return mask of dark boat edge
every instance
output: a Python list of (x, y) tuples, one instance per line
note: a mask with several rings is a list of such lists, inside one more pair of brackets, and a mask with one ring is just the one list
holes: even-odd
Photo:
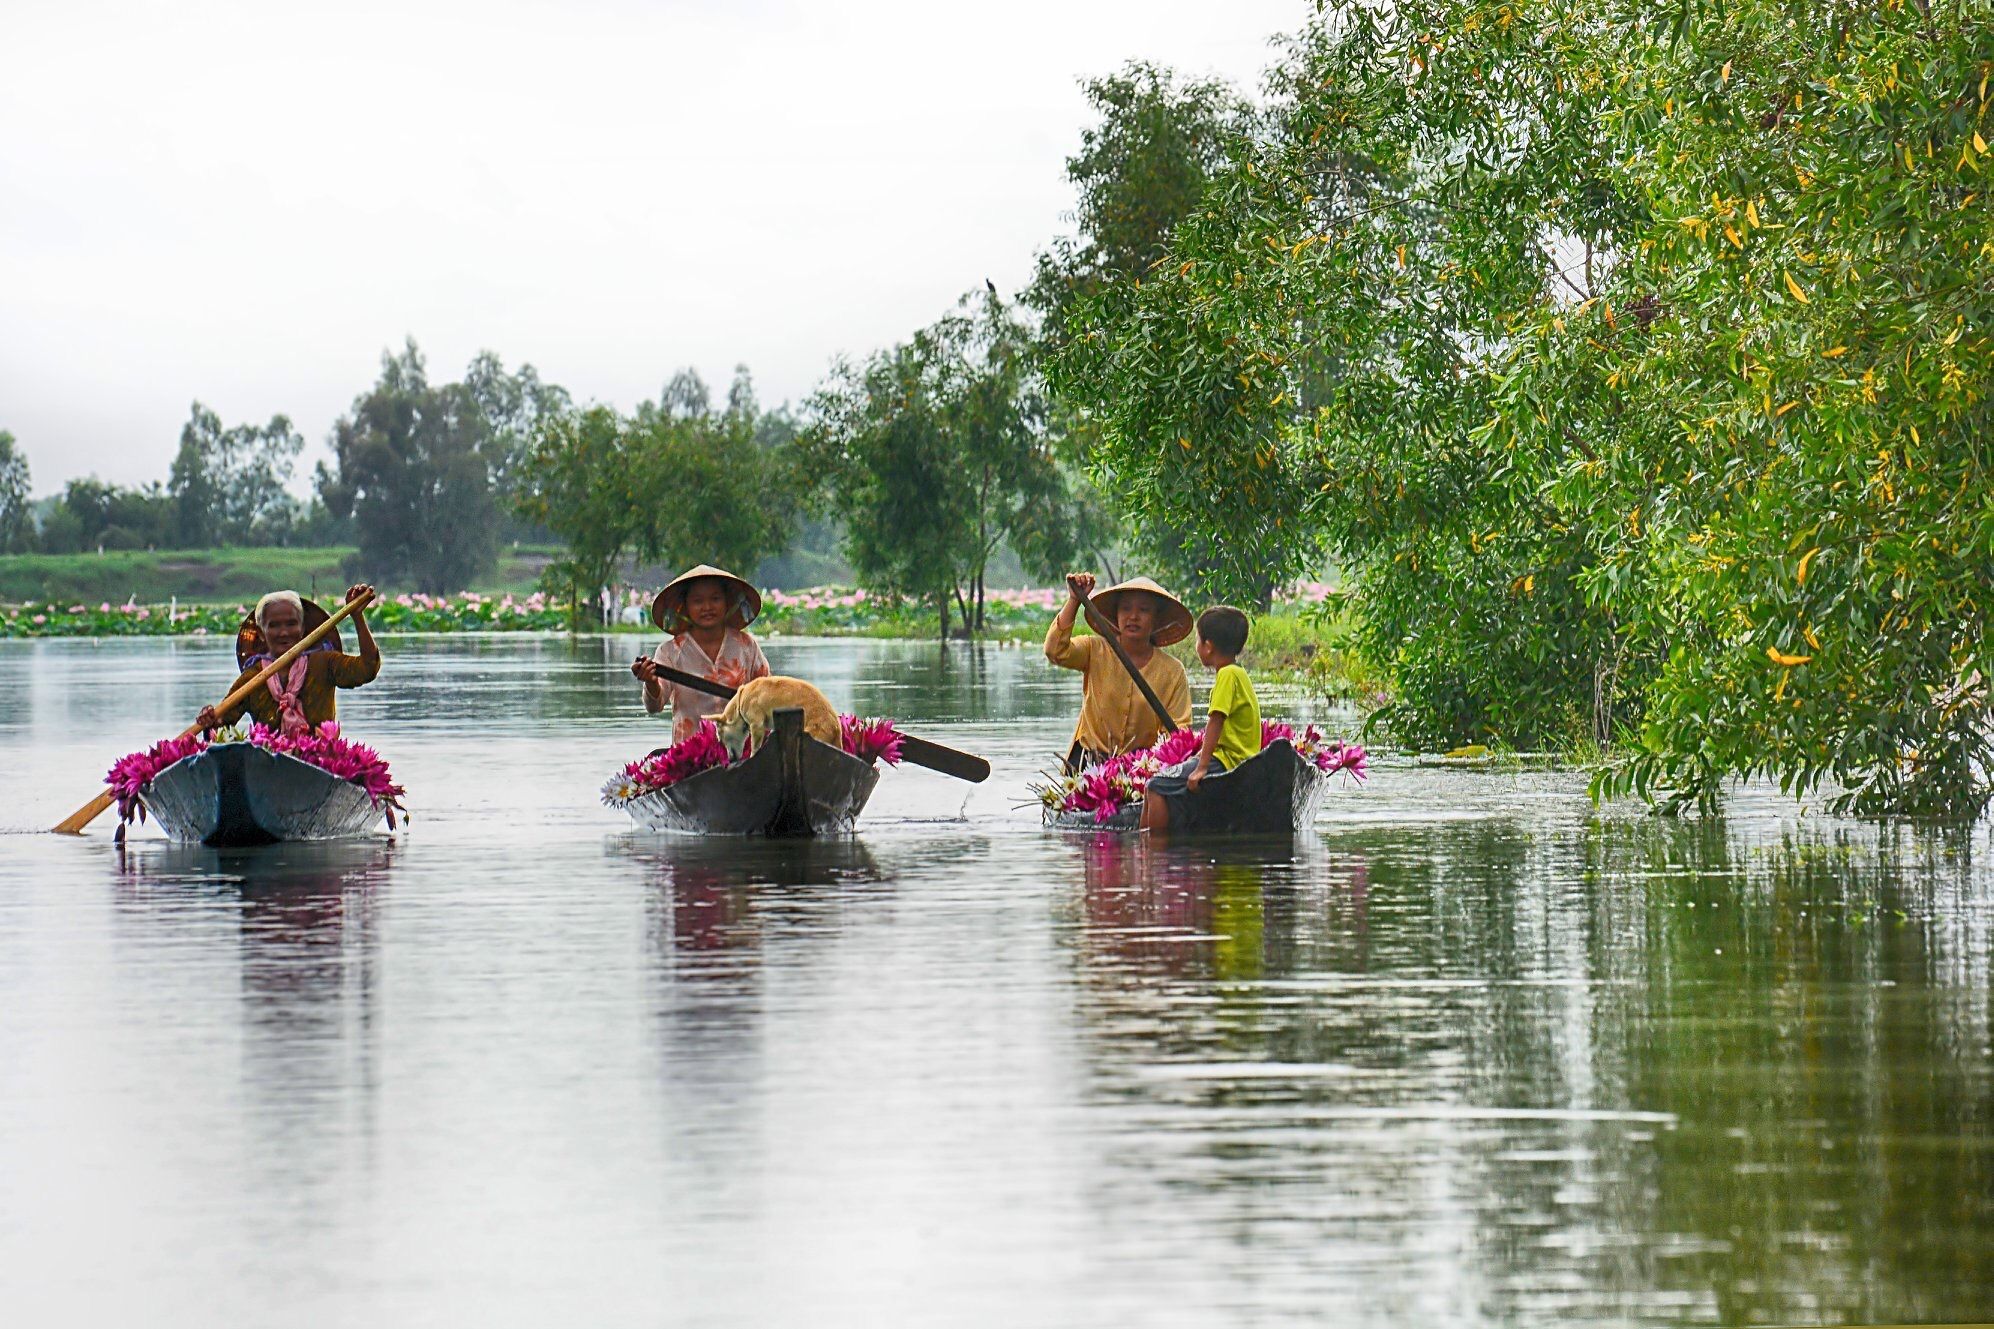
[(641, 830), (695, 835), (794, 838), (851, 833), (880, 776), (874, 765), (805, 734), (801, 709), (776, 710), (772, 737), (743, 762), (703, 771), (627, 803), (624, 808)]
[[(1200, 811), (1208, 816), (1212, 806), (1206, 800), (1229, 801), (1235, 806), (1193, 831), (1172, 834), (1262, 834), (1295, 833), (1312, 821), (1327, 777), (1294, 749), (1289, 739), (1277, 739), (1233, 770), (1205, 777), (1197, 794), (1187, 795), (1205, 805)], [(1129, 835), (1139, 830), (1140, 804), (1118, 810), (1112, 817), (1097, 822), (1091, 813), (1044, 810), (1042, 823), (1051, 830)], [(1279, 821), (1265, 813), (1276, 806), (1286, 813)]]
[(384, 814), (362, 787), (287, 754), (274, 753), (248, 742), (214, 744), (161, 770), (139, 794), (147, 812), (171, 839), (221, 848), (253, 847), (278, 843), (331, 840), (364, 835)]

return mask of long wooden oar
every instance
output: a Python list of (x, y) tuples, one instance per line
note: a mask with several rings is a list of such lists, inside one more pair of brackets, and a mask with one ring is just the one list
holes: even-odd
[[(369, 603), (372, 597), (347, 602), (293, 646), (247, 681), (229, 693), (214, 709), (223, 711), (241, 702), (269, 679), (316, 645), (335, 629), (338, 623)], [(115, 799), (113, 793), (108, 788), (52, 829), (57, 833), (80, 835), (87, 825), (109, 808)], [(198, 723), (181, 732), (179, 737), (184, 739), (200, 731)]]
[[(896, 730), (901, 740), (901, 758), (907, 762), (970, 782), (982, 782), (990, 776), (991, 766), (986, 759)], [(738, 690), (668, 666), (657, 665), (658, 676), (683, 687), (730, 700)]]
[(1149, 683), (1121, 645), (1117, 630), (1105, 620), (1087, 599), (1082, 597), (1081, 605), (1090, 628), (1107, 643), (1167, 732), (1176, 732), (1180, 727), (1170, 715)]

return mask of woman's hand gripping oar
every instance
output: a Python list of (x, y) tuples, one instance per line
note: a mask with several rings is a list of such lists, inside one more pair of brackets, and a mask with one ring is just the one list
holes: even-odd
[[(901, 740), (901, 758), (906, 762), (974, 783), (980, 783), (989, 777), (992, 768), (986, 759), (896, 730)], [(687, 688), (725, 699), (732, 699), (735, 689), (668, 666), (655, 665), (656, 677)]]
[(1145, 677), (1129, 656), (1119, 640), (1119, 634), (1115, 626), (1107, 622), (1094, 607), (1087, 594), (1073, 576), (1068, 576), (1068, 585), (1078, 599), (1089, 627), (1106, 642), (1156, 716), (1166, 732), (1176, 732), (1180, 727), (1171, 716)]
[[(348, 601), (288, 650), (230, 693), (214, 708), (219, 711), (228, 709), (242, 702), (269, 679), (314, 647), (335, 629), (340, 622), (371, 602), (372, 596)], [(108, 788), (52, 829), (57, 833), (81, 834), (87, 825), (109, 808), (114, 800), (113, 794)], [(197, 723), (182, 732), (179, 737), (186, 738), (200, 731), (201, 726)]]

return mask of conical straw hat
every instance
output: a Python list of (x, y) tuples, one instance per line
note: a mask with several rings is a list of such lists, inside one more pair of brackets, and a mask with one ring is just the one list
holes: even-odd
[(1141, 591), (1155, 597), (1158, 602), (1157, 624), (1150, 637), (1155, 646), (1164, 647), (1180, 642), (1190, 635), (1194, 626), (1193, 616), (1182, 602), (1150, 578), (1136, 577), (1095, 592), (1089, 601), (1101, 615), (1111, 623), (1116, 622), (1116, 609), (1123, 594), (1132, 591)]
[(728, 584), (735, 597), (735, 606), (726, 621), (728, 626), (743, 630), (759, 616), (762, 605), (760, 594), (747, 580), (718, 567), (701, 564), (680, 575), (660, 590), (654, 599), (651, 612), (654, 623), (667, 632), (677, 631), (683, 618), (685, 598), (691, 582), (703, 578), (717, 578)]

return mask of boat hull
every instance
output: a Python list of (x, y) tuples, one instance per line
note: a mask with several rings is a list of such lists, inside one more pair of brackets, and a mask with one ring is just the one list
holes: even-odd
[(365, 834), (384, 814), (362, 787), (288, 755), (274, 753), (250, 743), (215, 744), (160, 771), (139, 794), (147, 812), (170, 838), (218, 847), (254, 846), (282, 842), (338, 839)]
[[(1311, 762), (1299, 755), (1287, 739), (1278, 739), (1232, 770), (1205, 776), (1196, 792), (1183, 795), (1197, 805), (1195, 834), (1289, 834), (1314, 822), (1328, 778)], [(1092, 813), (1044, 810), (1044, 824), (1053, 829), (1126, 834), (1138, 830), (1141, 811), (1139, 804), (1123, 808), (1107, 820), (1096, 820)], [(1173, 827), (1172, 835), (1192, 833)]]
[(795, 837), (849, 835), (879, 779), (875, 766), (804, 734), (801, 710), (776, 711), (772, 736), (744, 761), (704, 771), (628, 802), (624, 808), (643, 829), (707, 835)]

